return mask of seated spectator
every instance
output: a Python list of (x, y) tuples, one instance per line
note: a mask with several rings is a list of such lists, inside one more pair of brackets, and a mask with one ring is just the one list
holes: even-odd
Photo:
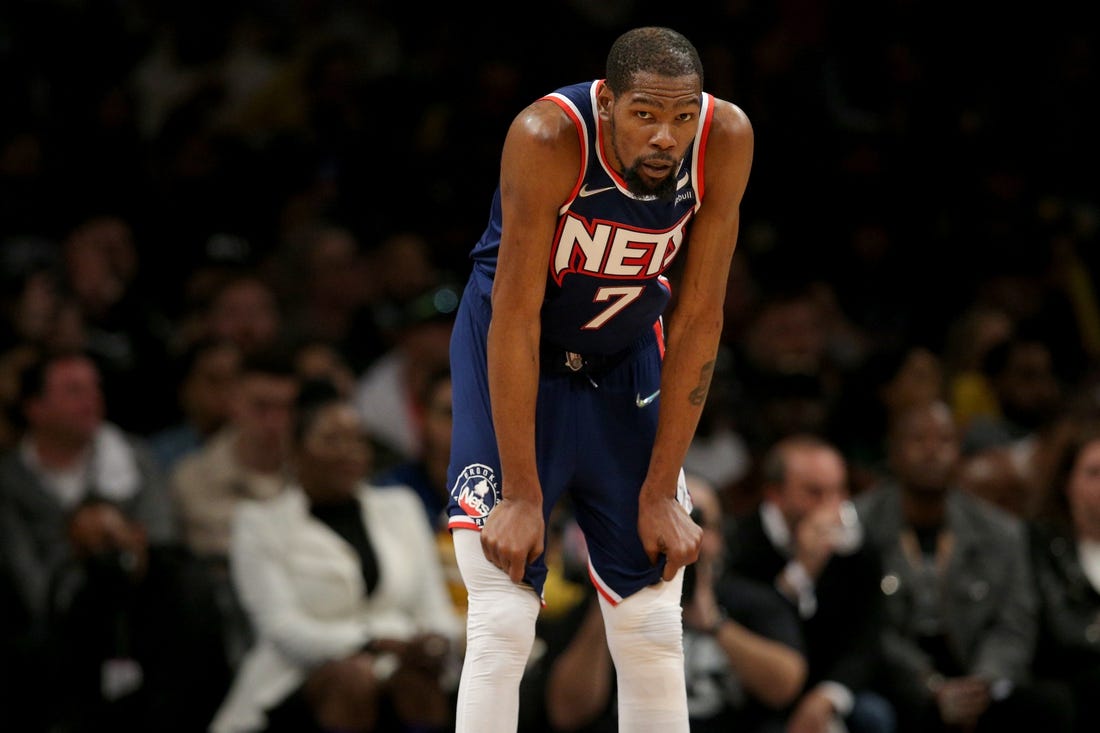
[[(32, 692), (55, 689), (56, 680), (34, 674), (46, 674), (53, 641), (52, 617), (66, 613), (66, 597), (54, 593), (64, 569), (72, 565), (79, 552), (68, 531), (71, 514), (88, 501), (108, 501), (139, 528), (151, 546), (169, 546), (175, 539), (175, 517), (165, 482), (145, 444), (106, 419), (98, 369), (94, 361), (83, 352), (36, 352), (18, 376), (17, 414), (21, 438), (0, 457), (0, 573), (17, 605), (9, 610), (21, 629), (8, 644), (34, 663), (18, 671), (20, 686)], [(41, 706), (35, 714), (50, 715), (57, 712), (55, 706)]]
[(849, 501), (847, 465), (836, 447), (820, 438), (800, 432), (778, 441), (765, 454), (761, 463), (762, 500), (756, 511), (728, 521), (728, 571), (777, 588), (800, 619), (809, 667), (806, 684), (793, 707), (788, 730), (798, 733), (822, 733), (842, 724), (853, 733), (889, 733), (895, 729), (894, 712), (888, 702), (873, 689), (885, 619), (879, 588), (882, 567), (877, 553), (863, 542), (863, 531)]
[(1080, 428), (1066, 448), (1053, 480), (1052, 505), (1032, 525), (1031, 547), (1039, 596), (1039, 638), (1033, 671), (1040, 680), (1065, 686), (1072, 703), (1076, 731), (1100, 730), (1100, 607), (1100, 425), (1090, 424)]
[(31, 554), (13, 554), (18, 561), (16, 576), (25, 601), (36, 617), (45, 611), (49, 584), (57, 567), (70, 558), (65, 528), (68, 514), (85, 500), (95, 497), (117, 503), (126, 515), (142, 525), (152, 544), (168, 544), (176, 539), (176, 516), (163, 477), (142, 440), (125, 432), (106, 419), (98, 369), (91, 358), (80, 352), (42, 353), (20, 374), (20, 406), (23, 430), (19, 445), (0, 457), (0, 492), (5, 494), (30, 540)]
[(888, 436), (888, 459), (892, 479), (858, 496), (855, 501), (866, 536), (884, 564), (881, 588), (885, 596), (887, 623), (884, 644), (885, 665), (880, 683), (897, 708), (901, 733), (932, 733), (958, 730), (1004, 733), (1070, 730), (1067, 711), (1053, 697), (1028, 681), (1037, 632), (1036, 595), (1027, 554), (1027, 540), (1022, 520), (955, 486), (961, 444), (952, 413), (945, 401), (903, 410)]
[(705, 531), (698, 561), (684, 569), (684, 657), (691, 731), (701, 733), (735, 730), (744, 733), (784, 733), (787, 714), (800, 693), (806, 679), (807, 666), (799, 617), (770, 584), (762, 583), (739, 574), (722, 572), (725, 549), (721, 503), (713, 486), (691, 474), (687, 478), (698, 521)]
[(203, 448), (180, 461), (170, 475), (173, 493), (180, 511), (184, 540), (188, 547), (199, 556), (225, 557), (228, 552), (233, 511), (241, 499), (270, 497), (283, 490), (294, 400), (297, 390), (297, 380), (291, 362), (279, 351), (266, 351), (245, 358), (230, 393), (229, 420), (208, 442)]
[(169, 475), (172, 495), (179, 512), (183, 543), (194, 555), (206, 564), (219, 591), (223, 612), (230, 664), (235, 667), (251, 638), (251, 631), (230, 583), (228, 571), (228, 556), (233, 515), (241, 500), (273, 497), (284, 489), (293, 407), (299, 385), (291, 361), (280, 349), (246, 355), (234, 382), (228, 407), (229, 420), (204, 446), (181, 459)]
[(382, 491), (365, 482), (370, 460), (369, 444), (358, 414), (330, 382), (309, 382), (301, 390), (293, 434), (293, 484), (272, 499), (244, 501), (234, 519), (230, 557), (233, 581), (256, 632), (255, 643), (246, 655), (212, 727), (213, 733), (343, 731), (444, 731), (451, 722), (453, 676), (448, 667), (463, 627), (449, 600), (431, 534), (418, 499), (411, 490), (392, 487)]

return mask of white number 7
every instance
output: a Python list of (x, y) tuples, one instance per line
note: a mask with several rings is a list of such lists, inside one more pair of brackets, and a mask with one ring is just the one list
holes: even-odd
[(586, 330), (592, 330), (600, 328), (615, 315), (640, 296), (644, 288), (640, 286), (619, 286), (615, 287), (602, 287), (597, 290), (593, 302), (604, 302), (615, 299), (610, 306), (601, 312), (582, 327)]

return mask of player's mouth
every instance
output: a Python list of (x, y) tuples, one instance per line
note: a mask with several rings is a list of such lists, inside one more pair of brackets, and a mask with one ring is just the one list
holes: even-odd
[(644, 174), (652, 179), (658, 180), (666, 178), (670, 174), (674, 167), (672, 163), (657, 160), (643, 162), (640, 167)]

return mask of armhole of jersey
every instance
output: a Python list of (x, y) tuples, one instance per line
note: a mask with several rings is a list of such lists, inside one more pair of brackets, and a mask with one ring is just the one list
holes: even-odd
[(697, 212), (703, 201), (705, 182), (704, 176), (705, 172), (705, 157), (707, 141), (711, 127), (714, 111), (714, 97), (708, 93), (703, 93), (702, 98), (703, 104), (700, 117), (700, 124), (694, 147), (692, 180), (696, 195), (695, 209)]
[(581, 155), (581, 163), (578, 177), (569, 196), (559, 209), (559, 215), (564, 214), (575, 199), (585, 178), (588, 164), (589, 150), (587, 129), (583, 122), (579, 111), (572, 101), (560, 94), (555, 92), (541, 98), (555, 103), (570, 117), (578, 133)]

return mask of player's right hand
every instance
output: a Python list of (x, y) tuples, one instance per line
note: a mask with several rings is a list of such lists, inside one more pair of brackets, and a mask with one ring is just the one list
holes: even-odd
[(486, 519), (480, 538), (483, 550), (487, 559), (508, 574), (511, 580), (516, 583), (522, 581), (527, 564), (533, 561), (543, 553), (545, 530), (541, 503), (518, 499), (503, 498), (492, 510)]
[(662, 576), (662, 580), (671, 580), (680, 568), (695, 562), (698, 558), (703, 536), (702, 528), (693, 520), (685, 509), (673, 497), (664, 497), (651, 501), (643, 497), (639, 502), (638, 530), (643, 546), (652, 564), (657, 564), (662, 554), (666, 561)]

